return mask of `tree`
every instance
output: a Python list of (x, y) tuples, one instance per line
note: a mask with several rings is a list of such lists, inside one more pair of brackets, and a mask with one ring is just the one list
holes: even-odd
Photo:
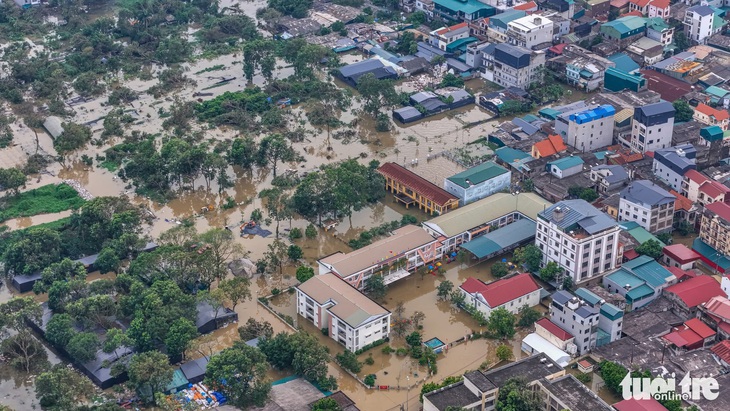
[(498, 397), (496, 403), (495, 411), (535, 411), (543, 408), (540, 399), (523, 379), (512, 378), (505, 382), (500, 388)]
[(607, 387), (613, 392), (621, 396), (622, 389), (620, 384), (628, 372), (628, 370), (619, 364), (608, 361), (604, 361), (599, 364), (599, 368), (602, 379), (605, 381)]
[(232, 304), (231, 309), (235, 311), (236, 307), (238, 304), (247, 300), (251, 300), (252, 297), (250, 289), (250, 279), (243, 277), (234, 277), (220, 281), (217, 289), (221, 292), (223, 297)]
[(60, 259), (61, 255), (61, 239), (58, 232), (45, 228), (33, 228), (23, 231), (13, 243), (6, 249), (2, 259), (4, 263), (5, 275), (14, 275), (31, 274), (42, 270)]
[(673, 240), (672, 234), (668, 232), (664, 232), (656, 235), (656, 238), (661, 242), (667, 245), (671, 244)]
[(640, 254), (648, 256), (654, 259), (658, 259), (662, 256), (662, 252), (663, 246), (656, 240), (651, 239), (646, 241), (636, 248), (635, 251)]
[(499, 113), (498, 113), (500, 117), (507, 117), (514, 116), (529, 110), (528, 105), (516, 100), (508, 100), (503, 102), (503, 104), (499, 106)]
[(503, 277), (509, 273), (509, 269), (507, 264), (503, 262), (495, 262), (491, 267), (491, 273), (495, 278), (499, 278)]
[(348, 350), (344, 350), (342, 353), (338, 353), (335, 357), (335, 361), (341, 366), (346, 369), (356, 374), (360, 372), (362, 367), (362, 363), (358, 360), (356, 355), (352, 352)]
[(100, 346), (100, 342), (96, 334), (88, 332), (82, 332), (74, 335), (69, 341), (66, 347), (66, 350), (71, 357), (80, 363), (84, 363), (92, 360), (96, 358), (96, 353)]
[(513, 337), (515, 333), (515, 316), (503, 307), (499, 307), (491, 312), (487, 322), (487, 327), (492, 334), (496, 336), (496, 338), (509, 339)]
[(686, 236), (694, 232), (694, 227), (688, 221), (684, 220), (682, 220), (677, 224), (677, 228), (676, 228), (678, 233), (683, 236)]
[(260, 142), (258, 150), (258, 157), (257, 161), (260, 166), (270, 165), (273, 173), (273, 177), (277, 177), (277, 167), (279, 162), (291, 162), (296, 160), (297, 156), (296, 152), (281, 134), (273, 134), (265, 137)]
[(398, 301), (393, 311), (393, 315), (394, 314), (396, 318), (403, 318), (403, 314), (405, 313), (405, 305), (403, 301)]
[(542, 317), (539, 311), (525, 304), (519, 309), (520, 319), (517, 325), (524, 328), (529, 327)]
[(508, 345), (504, 344), (500, 344), (496, 349), (496, 354), (497, 358), (501, 361), (505, 361), (510, 359), (513, 357), (513, 353), (512, 348)]
[(250, 169), (256, 161), (258, 151), (255, 140), (249, 137), (242, 138), (233, 139), (227, 158), (230, 164), (239, 166), (246, 170)]
[(0, 169), (0, 187), (5, 190), (10, 191), (15, 195), (18, 195), (20, 187), (24, 187), (27, 181), (27, 177), (20, 169), (14, 168), (8, 168), (6, 169)]
[(167, 349), (167, 353), (172, 359), (182, 355), (184, 360), (185, 351), (189, 348), (191, 341), (199, 335), (196, 325), (190, 320), (186, 318), (180, 318), (171, 324), (165, 339), (165, 345)]
[(568, 290), (572, 289), (573, 285), (573, 281), (572, 277), (568, 275), (569, 276), (565, 276), (562, 283), (562, 289), (564, 290)]
[(73, 329), (73, 320), (70, 315), (63, 313), (53, 315), (46, 326), (45, 338), (57, 348), (61, 348), (65, 347), (71, 339), (77, 332)]
[(267, 250), (264, 254), (264, 259), (267, 263), (268, 266), (278, 268), (279, 275), (283, 273), (283, 267), (285, 262), (288, 256), (288, 248), (284, 242), (276, 238), (273, 243), (268, 244)]
[(422, 346), (422, 337), (420, 333), (416, 331), (415, 331), (405, 337), (406, 343), (413, 348)]
[(128, 336), (127, 336), (123, 330), (116, 328), (112, 328), (107, 331), (105, 340), (102, 347), (103, 352), (109, 354), (114, 352), (118, 359), (116, 352), (119, 348), (126, 347), (131, 347), (134, 343), (132, 339)]
[(403, 337), (411, 327), (411, 322), (409, 319), (399, 318), (395, 318), (391, 326), (391, 332), (397, 337)]
[(46, 352), (42, 345), (35, 338), (29, 329), (28, 322), (40, 323), (42, 314), (42, 307), (30, 297), (20, 298), (16, 297), (7, 302), (0, 305), (0, 336), (2, 340), (0, 350), (7, 357), (12, 365), (27, 372), (46, 362)]
[(305, 237), (308, 239), (312, 239), (316, 238), (317, 234), (317, 230), (315, 226), (313, 226), (315, 225), (310, 223), (306, 228), (305, 231)]
[(315, 275), (314, 270), (313, 268), (305, 265), (302, 265), (297, 268), (296, 274), (296, 278), (300, 283), (304, 283)]
[(449, 298), (452, 304), (457, 305), (455, 306), (463, 305), (465, 300), (465, 296), (464, 295), (459, 289), (453, 291), (449, 294)]
[(238, 328), (239, 337), (245, 342), (256, 338), (269, 339), (273, 336), (273, 329), (271, 325), (268, 321), (263, 321), (259, 322), (253, 318), (249, 318), (246, 323), (242, 326)]
[(199, 236), (199, 240), (206, 245), (207, 250), (204, 254), (208, 259), (204, 265), (209, 267), (211, 276), (216, 280), (221, 281), (228, 275), (228, 262), (242, 258), (247, 255), (244, 249), (239, 243), (235, 242), (232, 231), (218, 228), (214, 228), (203, 233)]
[(327, 364), (329, 357), (327, 348), (319, 343), (318, 337), (302, 332), (287, 334), (282, 332), (270, 339), (265, 339), (259, 343), (259, 347), (273, 366), (281, 369), (290, 368), (297, 374), (309, 381), (321, 384), (330, 385), (331, 381), (327, 376)]
[(116, 272), (119, 267), (121, 262), (114, 249), (108, 248), (104, 248), (99, 254), (97, 259), (94, 265), (101, 273)]
[(365, 291), (372, 299), (377, 300), (382, 300), (385, 296), (387, 292), (387, 286), (385, 283), (382, 275), (377, 275), (377, 274), (370, 277), (367, 281), (365, 285)]
[(421, 325), (421, 322), (425, 319), (425, 315), (423, 312), (419, 311), (415, 311), (411, 317), (411, 321), (413, 324), (415, 328), (419, 329)]
[(675, 33), (673, 37), (674, 43), (677, 48), (677, 52), (681, 52), (686, 50), (691, 45), (687, 36), (684, 32), (678, 31), (680, 32)]
[(62, 123), (63, 132), (59, 136), (54, 139), (54, 146), (60, 155), (63, 156), (68, 153), (83, 147), (91, 140), (92, 134), (91, 130), (86, 126), (71, 122)]
[(450, 281), (448, 280), (447, 280), (440, 282), (437, 288), (437, 297), (441, 299), (446, 299), (454, 288), (454, 284)]
[(333, 398), (329, 397), (325, 397), (312, 404), (311, 411), (342, 411), (342, 409), (339, 405)]
[(145, 395), (145, 399), (148, 403), (153, 399), (155, 394), (159, 392), (163, 392), (168, 383), (172, 380), (173, 373), (173, 369), (169, 362), (168, 357), (162, 353), (157, 351), (148, 351), (150, 352), (138, 353), (133, 355), (129, 362), (128, 374), (130, 383), (140, 396)]
[(545, 266), (539, 270), (540, 278), (544, 281), (548, 282), (553, 280), (560, 274), (562, 270), (558, 264), (554, 261), (549, 261)]
[(287, 251), (287, 255), (290, 261), (295, 262), (296, 262), (303, 258), (303, 252), (301, 248), (297, 245), (293, 244), (289, 246)]
[(525, 192), (530, 192), (534, 191), (534, 183), (532, 179), (526, 179), (528, 180), (524, 180), (522, 184), (522, 188), (524, 191)]
[(331, 147), (330, 138), (331, 129), (335, 129), (341, 126), (342, 123), (338, 114), (342, 108), (337, 106), (337, 101), (333, 100), (329, 100), (325, 101), (315, 101), (307, 112), (307, 117), (311, 125), (327, 131), (327, 148)]
[(267, 338), (259, 342), (258, 348), (259, 347), (272, 367), (282, 370), (291, 367), (291, 365), (293, 360), (294, 350), (288, 333), (280, 332), (270, 338)]
[(524, 247), (516, 249), (513, 256), (514, 261), (519, 265), (524, 265), (530, 272), (534, 272), (538, 270), (540, 266), (542, 259), (542, 251), (538, 247), (533, 244), (531, 244)]
[(677, 100), (672, 103), (675, 110), (675, 121), (680, 122), (684, 122), (692, 120), (694, 113), (694, 109), (689, 105), (687, 101), (683, 100)]
[(381, 108), (386, 108), (396, 103), (399, 95), (396, 92), (392, 81), (388, 80), (378, 80), (372, 73), (368, 73), (358, 79), (357, 85), (357, 89), (365, 103), (363, 109), (374, 117), (380, 112)]
[(279, 239), (279, 225), (281, 221), (291, 217), (291, 210), (288, 205), (289, 201), (289, 197), (279, 188), (269, 189), (263, 190), (259, 193), (259, 197), (266, 200), (266, 209), (270, 217), (276, 222), (275, 233), (275, 238)]
[(88, 399), (88, 394), (94, 392), (95, 388), (91, 381), (73, 369), (67, 367), (63, 364), (57, 364), (49, 370), (40, 374), (35, 381), (35, 386), (36, 396), (39, 400), (40, 404), (43, 409), (63, 410), (71, 410), (84, 400)]

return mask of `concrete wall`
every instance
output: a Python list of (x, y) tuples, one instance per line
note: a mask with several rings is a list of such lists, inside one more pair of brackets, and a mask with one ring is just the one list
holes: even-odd
[(444, 180), (444, 189), (460, 198), (460, 206), (462, 206), (489, 196), (504, 189), (509, 187), (511, 180), (511, 171), (508, 172), (476, 185), (473, 185), (466, 189), (455, 183), (447, 179)]

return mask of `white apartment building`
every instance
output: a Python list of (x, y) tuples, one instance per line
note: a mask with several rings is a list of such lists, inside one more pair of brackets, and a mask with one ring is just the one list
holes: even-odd
[(596, 277), (619, 266), (622, 256), (619, 247), (619, 227), (616, 221), (584, 200), (577, 199), (561, 201), (539, 213), (537, 220), (536, 244), (541, 250), (543, 254), (543, 266), (551, 261), (555, 262), (573, 279), (574, 283), (579, 283)]
[(637, 180), (621, 191), (620, 196), (618, 221), (633, 221), (652, 233), (658, 233), (671, 231), (673, 227), (675, 196), (652, 182), (648, 180)]
[(518, 313), (520, 308), (524, 306), (533, 307), (540, 303), (540, 291), (542, 288), (537, 284), (529, 273), (524, 273), (508, 278), (499, 279), (488, 284), (478, 279), (470, 277), (461, 285), (459, 289), (464, 297), (466, 304), (473, 305), (477, 310), (481, 312), (488, 318), (493, 310), (501, 307), (514, 314)]
[(530, 15), (510, 21), (508, 24), (507, 34), (510, 44), (531, 49), (535, 45), (548, 43), (551, 44), (553, 39), (553, 22), (546, 17), (534, 15)]
[(599, 320), (599, 309), (591, 306), (577, 297), (564, 290), (560, 290), (552, 295), (552, 302), (550, 308), (550, 318), (553, 323), (574, 336), (574, 343), (577, 347), (577, 355), (581, 356), (586, 354), (597, 345), (597, 331)]
[(545, 52), (533, 52), (525, 48), (506, 44), (499, 44), (494, 47), (494, 54), (491, 56), (485, 55), (487, 63), (483, 77), (504, 87), (517, 87), (525, 89), (533, 82), (538, 80), (541, 68), (545, 65)]
[(446, 46), (457, 40), (469, 37), (470, 33), (470, 29), (467, 23), (462, 23), (448, 27), (444, 27), (430, 32), (429, 40), (432, 46), (436, 47), (442, 50), (446, 50)]
[(390, 328), (390, 312), (360, 292), (335, 274), (329, 273), (315, 276), (297, 287), (297, 312), (320, 329), (327, 329), (329, 337), (343, 345), (350, 351), (355, 352), (364, 346), (389, 336)]
[(704, 44), (707, 37), (717, 33), (721, 30), (722, 26), (721, 22), (715, 22), (716, 18), (722, 20), (715, 15), (715, 11), (710, 7), (705, 5), (697, 5), (687, 9), (685, 13), (684, 24), (685, 28), (684, 31), (688, 38), (695, 43)]
[(661, 101), (659, 102), (635, 108), (632, 121), (630, 141), (628, 143), (629, 147), (634, 151), (644, 153), (648, 151), (655, 151), (659, 149), (670, 147), (673, 133), (675, 108), (668, 101)]
[(679, 193), (682, 188), (684, 176), (690, 169), (696, 169), (696, 149), (690, 143), (658, 150), (654, 154), (654, 160), (652, 166), (652, 170), (655, 176), (662, 180)]
[(613, 141), (613, 135), (615, 108), (610, 105), (595, 105), (589, 108), (581, 108), (563, 113), (557, 117), (555, 124), (555, 130), (563, 139), (567, 144), (577, 149), (585, 152), (611, 145)]

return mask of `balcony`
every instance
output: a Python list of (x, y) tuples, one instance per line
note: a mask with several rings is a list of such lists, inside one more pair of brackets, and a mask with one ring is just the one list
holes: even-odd
[(383, 276), (384, 283), (387, 285), (406, 277), (410, 275), (410, 272), (406, 270), (401, 268), (391, 272)]

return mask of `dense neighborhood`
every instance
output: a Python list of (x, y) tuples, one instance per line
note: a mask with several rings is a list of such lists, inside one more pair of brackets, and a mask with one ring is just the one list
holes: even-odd
[(726, 411), (730, 408), (730, 129), (730, 2), (723, 0), (198, 0), (82, 0), (77, 2), (4, 0), (0, 6), (0, 410), (108, 411), (135, 410), (397, 411)]

